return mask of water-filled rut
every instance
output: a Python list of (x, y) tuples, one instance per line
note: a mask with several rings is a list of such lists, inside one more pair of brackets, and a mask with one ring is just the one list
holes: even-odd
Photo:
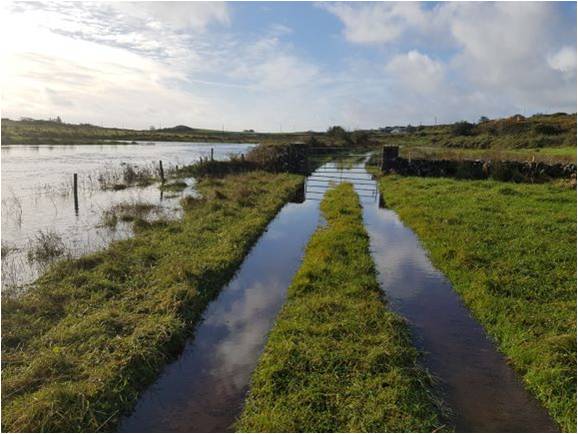
[(143, 395), (132, 414), (122, 420), (120, 430), (127, 432), (216, 432), (229, 430), (241, 411), (251, 375), (266, 341), (266, 337), (286, 297), (286, 290), (299, 266), (307, 242), (320, 222), (318, 203), (327, 189), (335, 182), (352, 182), (362, 201), (365, 222), (379, 279), (391, 309), (407, 319), (416, 346), (424, 352), (423, 363), (439, 381), (439, 392), (452, 412), (452, 422), (458, 431), (518, 431), (522, 432), (555, 431), (556, 427), (540, 404), (525, 390), (521, 382), (480, 326), (465, 307), (445, 277), (433, 267), (415, 234), (401, 223), (395, 212), (381, 207), (376, 183), (361, 163), (345, 169), (335, 164), (325, 164), (307, 179), (303, 203), (288, 203), (270, 224), (241, 266), (235, 277), (209, 306), (193, 337), (178, 360), (168, 365), (158, 379)]

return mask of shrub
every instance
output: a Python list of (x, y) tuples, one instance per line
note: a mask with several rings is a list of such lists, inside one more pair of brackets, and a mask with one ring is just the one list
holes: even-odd
[(472, 135), (474, 126), (475, 125), (466, 121), (461, 121), (453, 124), (451, 129), (452, 135), (457, 136), (467, 136)]
[(557, 125), (545, 124), (537, 124), (534, 126), (534, 130), (537, 134), (554, 135), (562, 133), (562, 129), (558, 126)]

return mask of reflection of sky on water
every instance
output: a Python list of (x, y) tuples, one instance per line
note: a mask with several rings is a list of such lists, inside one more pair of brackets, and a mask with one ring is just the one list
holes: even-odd
[(299, 266), (305, 245), (319, 222), (318, 202), (308, 201), (301, 204), (287, 204), (273, 221), (247, 257), (235, 277), (220, 293), (216, 300), (209, 305), (195, 335), (177, 361), (167, 366), (157, 381), (142, 397), (132, 415), (124, 420), (121, 426), (121, 431), (226, 431), (234, 421), (240, 410), (249, 380), (265, 342), (266, 336), (285, 298), (286, 289)]
[(482, 327), (471, 315), (444, 275), (433, 266), (415, 234), (402, 223), (395, 212), (367, 204), (364, 208), (364, 219), (370, 238), (372, 255), (376, 264), (380, 284), (386, 294), (392, 309), (399, 313), (407, 320), (413, 335), (415, 344), (424, 352), (423, 361), (427, 368), (440, 380), (442, 393), (455, 415), (453, 419), (458, 431), (475, 432), (516, 431), (525, 432), (554, 430), (554, 425), (544, 410), (528, 392), (485, 333)]
[[(325, 179), (320, 193), (312, 193), (307, 182), (305, 193), (306, 201), (301, 204), (289, 204), (284, 207), (247, 257), (233, 280), (209, 306), (196, 332), (177, 361), (167, 366), (157, 381), (145, 392), (132, 415), (123, 420), (121, 431), (195, 431), (211, 432), (228, 430), (240, 412), (250, 378), (266, 341), (266, 337), (285, 298), (286, 289), (299, 265), (302, 252), (312, 232), (323, 221), (317, 209), (324, 190), (335, 182)], [(380, 282), (394, 310), (407, 319), (417, 345), (425, 351), (423, 361), (431, 372), (440, 379), (445, 396), (456, 414), (455, 421), (459, 429), (470, 431), (549, 431), (553, 426), (544, 411), (527, 392), (457, 296), (444, 276), (433, 267), (414, 233), (403, 225), (395, 213), (379, 207), (379, 195), (375, 190), (362, 200), (364, 207), (364, 219), (368, 232)], [(358, 170), (342, 171), (339, 177), (344, 179), (359, 177), (365, 179), (357, 186), (359, 191), (375, 185), (368, 173), (361, 177)], [(336, 165), (325, 165), (310, 177), (318, 180), (330, 175), (321, 172), (336, 170)]]

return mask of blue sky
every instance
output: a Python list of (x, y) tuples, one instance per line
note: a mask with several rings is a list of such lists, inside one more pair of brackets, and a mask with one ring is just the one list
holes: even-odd
[(168, 2), (43, 2), (37, 3), (15, 2), (3, 6), (2, 38), (12, 41), (2, 46), (2, 116), (16, 118), (23, 116), (41, 118), (60, 116), (67, 122), (85, 122), (121, 127), (144, 128), (183, 124), (199, 127), (235, 130), (250, 128), (262, 131), (321, 130), (337, 123), (351, 129), (400, 124), (427, 124), (477, 119), (482, 115), (493, 117), (522, 113), (576, 111), (576, 3), (553, 3), (450, 3), (384, 2), (363, 3), (257, 2), (210, 3)]

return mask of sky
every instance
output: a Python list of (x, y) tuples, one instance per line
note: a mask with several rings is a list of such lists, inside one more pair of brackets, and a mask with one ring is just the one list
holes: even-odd
[(332, 124), (352, 129), (391, 125), (424, 125), (511, 115), (576, 111), (576, 2), (460, 2), (372, 2), (293, 2), (13, 2), (0, 5), (1, 67), (1, 108), (3, 117), (61, 118), (66, 122), (131, 128), (168, 127), (182, 124), (194, 127), (231, 130), (282, 131), (326, 130)]

